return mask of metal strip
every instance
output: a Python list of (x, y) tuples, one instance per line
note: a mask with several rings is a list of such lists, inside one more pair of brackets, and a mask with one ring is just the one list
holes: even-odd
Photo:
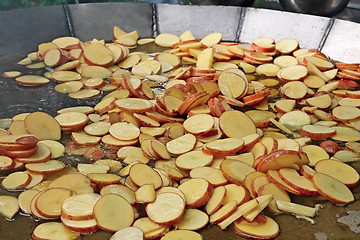
[(63, 5), (63, 7), (64, 11), (67, 24), (70, 36), (75, 37), (75, 32), (72, 21), (70, 9), (69, 5)]
[(157, 14), (158, 16), (157, 5), (155, 4), (151, 4), (152, 10), (152, 36), (155, 38), (159, 33), (158, 19)]
[(328, 23), (325, 29), (324, 35), (323, 36), (318, 46), (318, 50), (322, 51), (322, 49), (324, 46), (328, 36), (329, 36), (331, 30), (334, 24), (335, 20), (335, 18), (330, 18)]
[(238, 25), (237, 30), (236, 28), (235, 42), (240, 42), (240, 35), (245, 21), (246, 11), (247, 8), (243, 7), (240, 8), (240, 13)]

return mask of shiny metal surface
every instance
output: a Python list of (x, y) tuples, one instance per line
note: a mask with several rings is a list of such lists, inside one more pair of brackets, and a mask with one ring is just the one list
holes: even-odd
[(283, 8), (288, 11), (300, 13), (312, 14), (331, 17), (339, 13), (346, 7), (349, 2), (349, 0), (280, 0), (280, 2)]
[(254, 0), (191, 0), (190, 3), (194, 5), (216, 5), (233, 6), (237, 6), (250, 7), (256, 1)]

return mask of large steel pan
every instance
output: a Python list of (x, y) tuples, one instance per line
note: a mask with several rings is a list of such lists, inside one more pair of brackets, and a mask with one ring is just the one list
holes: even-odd
[[(30, 70), (15, 64), (28, 53), (36, 50), (39, 43), (46, 42), (61, 36), (75, 36), (84, 41), (95, 38), (110, 41), (112, 37), (112, 28), (115, 24), (126, 31), (138, 30), (140, 37), (154, 37), (160, 33), (169, 32), (179, 35), (186, 30), (191, 30), (198, 39), (212, 32), (222, 32), (225, 40), (234, 41), (249, 42), (258, 37), (265, 36), (273, 37), (276, 41), (282, 38), (296, 38), (302, 48), (318, 48), (330, 58), (346, 62), (360, 62), (360, 24), (336, 19), (269, 10), (235, 7), (213, 6), (194, 6), (136, 3), (103, 3), (101, 4), (88, 4), (57, 6), (25, 10), (17, 10), (0, 13), (0, 72), (18, 70), (27, 73), (37, 73), (41, 74), (41, 70)], [(10, 118), (15, 114), (40, 110), (54, 115), (57, 109), (66, 107), (86, 104), (94, 106), (99, 99), (85, 100), (78, 100), (70, 99), (64, 94), (57, 93), (53, 89), (53, 83), (40, 87), (31, 88), (18, 86), (14, 81), (0, 77), (0, 118)], [(324, 203), (325, 208), (321, 210), (319, 216), (315, 218), (317, 224), (313, 225), (306, 221), (297, 219), (287, 214), (274, 217), (280, 223), (281, 233), (276, 239), (286, 240), (315, 239), (351, 240), (360, 238), (359, 234), (352, 232), (348, 227), (337, 222), (337, 218), (346, 215), (347, 210), (360, 210), (359, 200), (342, 208), (330, 203)], [(23, 240), (31, 238), (31, 232), (38, 223), (29, 217), (22, 216), (18, 214), (15, 221), (8, 221), (0, 216), (0, 240)], [(231, 227), (224, 232), (215, 226), (209, 226), (200, 232), (206, 240), (225, 239), (242, 239), (233, 232)], [(111, 234), (99, 231), (92, 235), (84, 236), (83, 239), (96, 240), (108, 239)], [(313, 206), (315, 202), (309, 198), (293, 197), (293, 201)], [(353, 190), (358, 200), (360, 196), (360, 186)], [(0, 194), (10, 194), (15, 195), (18, 193), (10, 193), (0, 190)], [(360, 172), (360, 166), (356, 163), (355, 168)], [(152, 51), (157, 49), (142, 49), (148, 51)]]

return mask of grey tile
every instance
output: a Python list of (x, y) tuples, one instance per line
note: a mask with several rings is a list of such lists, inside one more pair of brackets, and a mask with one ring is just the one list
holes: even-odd
[(37, 51), (37, 45), (40, 43), (50, 41), (57, 37), (69, 35), (65, 14), (62, 6), (52, 6), (54, 7), (35, 8), (31, 9), (4, 11), (0, 15), (0, 28), (2, 32), (0, 35), (0, 55), (4, 55), (21, 52)]
[(151, 4), (145, 3), (94, 3), (92, 4), (86, 4), (70, 5), (70, 14), (75, 34), (79, 38), (83, 41), (90, 40), (94, 38), (107, 40), (108, 41), (113, 39), (112, 30), (115, 25), (127, 32), (137, 30), (141, 38), (142, 37), (149, 37), (152, 33), (152, 9)]
[(298, 40), (301, 47), (304, 48), (318, 48), (319, 45), (326, 31), (326, 28), (329, 22), (329, 18), (279, 11), (262, 9), (247, 8), (242, 30), (240, 36), (240, 41), (245, 42), (250, 42), (259, 37), (273, 37), (277, 41), (283, 38), (294, 38)]
[(336, 60), (347, 62), (360, 62), (360, 24), (343, 20), (335, 20), (334, 24), (327, 38), (323, 47), (322, 51), (330, 57)]
[(189, 29), (194, 34), (195, 38), (201, 38), (210, 33), (217, 32), (223, 33), (223, 39), (226, 40), (234, 41), (236, 37), (236, 32), (238, 25), (241, 9), (236, 7), (208, 6), (194, 6), (176, 5), (158, 4), (157, 9), (158, 29), (160, 33), (172, 33), (178, 35)]

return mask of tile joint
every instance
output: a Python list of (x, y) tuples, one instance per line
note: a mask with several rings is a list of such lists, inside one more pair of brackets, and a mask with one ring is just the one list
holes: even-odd
[(152, 11), (152, 36), (155, 38), (159, 33), (159, 28), (158, 17), (157, 4), (152, 3), (151, 5)]
[(240, 37), (241, 33), (244, 23), (247, 10), (247, 8), (243, 7), (241, 7), (240, 10), (239, 18), (238, 23), (237, 30), (236, 28), (235, 42), (240, 42)]
[(64, 7), (63, 8), (64, 12), (67, 25), (67, 26), (70, 36), (75, 37), (75, 31), (73, 25), (71, 14), (70, 7), (70, 6), (66, 4), (62, 6)]
[(318, 46), (318, 50), (321, 51), (322, 51), (323, 48), (330, 33), (332, 29), (335, 22), (335, 18), (330, 18), (325, 29), (324, 35), (322, 37)]

